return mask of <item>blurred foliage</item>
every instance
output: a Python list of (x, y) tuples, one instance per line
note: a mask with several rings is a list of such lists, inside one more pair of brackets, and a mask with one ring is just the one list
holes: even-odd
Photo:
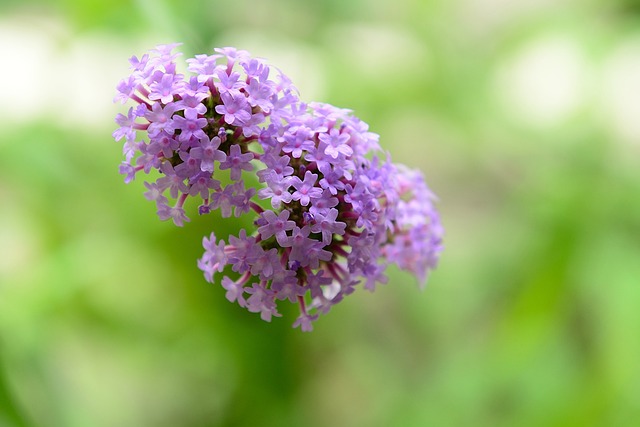
[[(630, 426), (640, 418), (640, 263), (640, 141), (639, 116), (640, 34), (636, 2), (459, 0), (349, 1), (176, 1), (33, 0), (0, 4), (0, 53), (13, 46), (16, 57), (3, 53), (3, 94), (40, 54), (29, 35), (51, 41), (49, 62), (21, 91), (47, 81), (30, 103), (11, 95), (3, 102), (0, 171), (0, 426), (390, 426)], [(203, 235), (234, 233), (248, 224), (215, 216), (197, 217), (182, 229), (158, 221), (139, 180), (126, 187), (117, 173), (122, 151), (110, 136), (117, 107), (95, 94), (109, 93), (126, 71), (126, 58), (156, 44), (182, 40), (186, 56), (233, 44), (268, 58), (299, 83), (303, 96), (351, 108), (372, 127), (394, 159), (422, 169), (437, 196), (447, 232), (445, 253), (424, 294), (417, 291), (410, 276), (393, 269), (390, 283), (371, 294), (360, 291), (335, 308), (307, 335), (290, 328), (294, 309), (268, 324), (225, 300), (223, 289), (206, 283), (196, 265)], [(78, 110), (72, 104), (89, 96), (90, 103)], [(58, 83), (67, 89), (63, 98), (56, 92)], [(70, 77), (65, 66), (80, 68)]]

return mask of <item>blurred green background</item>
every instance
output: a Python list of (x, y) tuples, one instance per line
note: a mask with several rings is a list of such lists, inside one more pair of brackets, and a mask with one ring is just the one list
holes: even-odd
[[(3, 1), (0, 5), (0, 349), (0, 427), (181, 426), (635, 426), (640, 422), (640, 3), (632, 0), (376, 0), (254, 1), (107, 0)], [(181, 41), (186, 57), (230, 44), (267, 58), (292, 78), (305, 98), (352, 109), (378, 133), (395, 160), (422, 169), (438, 198), (446, 231), (446, 251), (425, 292), (419, 292), (411, 276), (392, 269), (390, 283), (372, 294), (360, 290), (318, 321), (312, 334), (292, 329), (294, 310), (269, 324), (225, 300), (223, 289), (206, 283), (196, 266), (203, 234), (235, 231), (244, 225), (212, 215), (194, 220), (181, 229), (157, 220), (154, 205), (143, 198), (142, 179), (126, 186), (118, 172), (122, 145), (111, 140), (115, 114), (125, 108), (111, 103), (116, 83), (128, 73), (127, 59), (161, 43)]]

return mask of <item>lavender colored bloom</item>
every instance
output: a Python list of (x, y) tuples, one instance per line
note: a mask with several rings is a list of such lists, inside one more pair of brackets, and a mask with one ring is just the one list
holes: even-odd
[(216, 71), (216, 76), (218, 77), (218, 81), (216, 85), (217, 89), (221, 92), (225, 92), (236, 91), (244, 88), (245, 84), (239, 80), (241, 76), (238, 72), (232, 72), (231, 74), (227, 74), (225, 70), (218, 68)]
[(262, 239), (265, 240), (274, 235), (281, 246), (287, 241), (287, 231), (293, 230), (296, 225), (295, 221), (288, 220), (290, 215), (290, 211), (284, 210), (277, 216), (273, 211), (267, 210), (262, 213), (261, 215), (265, 222), (265, 224), (257, 229), (260, 234)]
[[(388, 281), (385, 271), (390, 263), (416, 275), (423, 287), (430, 271), (436, 267), (442, 248), (443, 229), (434, 206), (435, 198), (419, 173), (380, 157), (379, 137), (350, 111), (326, 104), (302, 102), (289, 78), (262, 60), (249, 56), (248, 52), (229, 47), (216, 49), (214, 55), (198, 55), (187, 60), (188, 77), (177, 73), (177, 44), (162, 45), (139, 58), (130, 58), (132, 73), (118, 84), (114, 102), (132, 101), (135, 105), (116, 117), (117, 128), (112, 134), (116, 141), (124, 139), (124, 161), (119, 168), (128, 183), (139, 174), (158, 172), (145, 182), (145, 198), (156, 203), (158, 217), (183, 227), (189, 220), (186, 199), (196, 198), (201, 216), (218, 209), (223, 217), (253, 215), (254, 228), (221, 240), (212, 233), (203, 239), (204, 255), (197, 261), (206, 281), (221, 284), (227, 298), (268, 321), (279, 316), (278, 305), (287, 302), (299, 305), (300, 314), (293, 325), (309, 332), (318, 318), (359, 288), (372, 290)], [(256, 179), (245, 179), (256, 167)]]
[(181, 95), (181, 99), (174, 104), (177, 110), (184, 110), (185, 114), (189, 113), (191, 115), (204, 115), (207, 111), (207, 107), (201, 102), (208, 97), (207, 93), (200, 92), (200, 87), (196, 86), (195, 90), (186, 92)]
[(133, 108), (129, 108), (127, 116), (125, 116), (119, 113), (116, 117), (116, 123), (120, 126), (112, 135), (117, 142), (125, 136), (126, 141), (130, 141), (134, 140), (136, 136), (135, 123), (136, 116), (134, 112)]
[(250, 162), (255, 156), (251, 153), (246, 153), (242, 154), (240, 145), (233, 145), (229, 148), (229, 152), (224, 161), (220, 165), (220, 170), (230, 169), (231, 173), (231, 179), (236, 181), (240, 179), (242, 170), (249, 171), (254, 170)]
[(276, 174), (277, 179), (281, 179), (286, 176), (293, 175), (294, 170), (289, 164), (291, 159), (287, 156), (275, 156), (270, 153), (265, 155), (261, 159), (264, 164), (267, 167), (256, 174), (260, 177), (263, 182), (265, 182), (263, 175), (266, 175), (272, 173)]
[(306, 225), (302, 227), (296, 226), (293, 230), (291, 236), (287, 239), (286, 244), (281, 245), (284, 247), (290, 247), (289, 264), (290, 267), (295, 266), (294, 270), (307, 266), (312, 261), (309, 257), (309, 251), (315, 242), (314, 238), (310, 238), (310, 227)]
[(326, 245), (330, 244), (334, 233), (342, 236), (346, 227), (345, 223), (336, 220), (339, 213), (337, 209), (333, 208), (325, 215), (319, 213), (314, 216), (315, 224), (311, 226), (311, 231), (315, 233), (322, 233), (322, 242)]
[(207, 134), (202, 130), (207, 124), (207, 119), (200, 116), (192, 109), (185, 111), (185, 117), (177, 115), (174, 118), (174, 123), (176, 128), (181, 130), (179, 137), (179, 141), (188, 141), (193, 137), (200, 139), (206, 138)]
[(200, 145), (191, 149), (190, 154), (192, 158), (198, 159), (202, 160), (200, 166), (203, 172), (214, 172), (214, 165), (215, 161), (224, 162), (227, 156), (224, 152), (218, 149), (221, 143), (221, 139), (216, 136), (211, 139), (209, 139), (206, 135), (200, 139)]
[(164, 132), (155, 135), (147, 150), (149, 154), (156, 155), (156, 156), (160, 155), (165, 158), (172, 158), (175, 151), (179, 149), (180, 143), (172, 137), (174, 136)]
[(331, 129), (328, 135), (327, 133), (319, 135), (319, 140), (327, 144), (323, 152), (334, 159), (337, 159), (339, 155), (350, 156), (353, 152), (352, 148), (346, 143), (350, 140), (350, 135), (345, 133), (340, 133), (338, 129)]
[(222, 280), (221, 285), (226, 291), (225, 297), (231, 302), (236, 302), (242, 307), (246, 307), (247, 303), (243, 295), (244, 291), (244, 287), (242, 282), (238, 281), (234, 281), (225, 275)]
[(318, 146), (313, 149), (305, 154), (304, 159), (310, 163), (314, 163), (319, 170), (332, 168), (332, 164), (336, 163), (336, 159), (329, 156), (325, 153), (326, 145), (323, 141), (319, 141)]
[(167, 202), (167, 198), (163, 195), (163, 189), (160, 188), (157, 183), (144, 182), (145, 187), (147, 187), (148, 191), (144, 193), (145, 198), (149, 200), (156, 201), (162, 204)]
[(217, 60), (221, 58), (221, 55), (206, 55), (202, 54), (186, 60), (188, 64), (188, 70), (193, 73), (197, 74), (196, 78), (199, 83), (204, 83), (216, 76), (218, 71), (221, 67), (221, 65), (217, 64)]
[(215, 107), (215, 112), (224, 116), (224, 120), (228, 125), (240, 126), (251, 118), (251, 113), (249, 105), (244, 94), (236, 90), (226, 92), (221, 92), (221, 97), (223, 104)]
[(256, 238), (251, 236), (247, 236), (246, 231), (242, 229), (238, 237), (232, 236), (229, 237), (228, 253), (230, 265), (232, 263), (232, 269), (239, 273), (247, 272), (250, 268), (248, 260), (252, 249), (257, 243)]
[(198, 262), (198, 266), (202, 269), (205, 274), (205, 278), (209, 281), (213, 281), (213, 274), (217, 272), (222, 272), (228, 261), (225, 251), (226, 246), (224, 240), (216, 241), (214, 232), (213, 234), (212, 232), (209, 238), (205, 237), (203, 239), (203, 246), (206, 251), (205, 255)]
[(132, 75), (127, 78), (123, 80), (117, 85), (117, 89), (118, 93), (114, 99), (114, 102), (119, 102), (125, 104), (128, 100), (135, 92), (138, 86), (138, 82), (135, 76)]
[(275, 248), (270, 249), (266, 251), (261, 248), (262, 247), (258, 245), (253, 248), (254, 249), (251, 260), (251, 270), (252, 275), (257, 276), (264, 280), (270, 280), (274, 274), (282, 269), (279, 259), (277, 251)]
[(252, 81), (255, 80), (262, 82), (266, 82), (270, 73), (270, 69), (264, 63), (257, 59), (252, 58), (242, 64), (242, 66), (248, 77), (250, 77)]
[(200, 196), (203, 200), (207, 200), (209, 197), (211, 189), (212, 190), (216, 191), (220, 190), (220, 182), (212, 178), (211, 175), (205, 172), (202, 172), (190, 178), (189, 185), (189, 190), (188, 194), (191, 196)]
[(244, 185), (242, 181), (238, 181), (235, 185), (237, 189), (234, 204), (234, 216), (239, 217), (248, 213), (253, 207), (252, 203), (252, 199), (256, 192), (255, 188), (250, 188), (244, 192)]
[(171, 207), (164, 205), (160, 205), (157, 212), (160, 219), (163, 220), (172, 219), (175, 225), (182, 227), (184, 223), (189, 221), (189, 219), (186, 215), (184, 210), (181, 206), (177, 206)]
[(174, 168), (176, 175), (183, 179), (188, 179), (195, 176), (200, 173), (201, 169), (201, 164), (200, 160), (192, 156), (190, 152), (182, 151), (179, 154), (180, 160), (183, 161)]
[[(268, 84), (261, 83), (256, 79), (251, 79), (249, 83), (246, 87), (246, 91), (248, 95), (247, 100), (252, 107), (260, 107), (264, 111), (269, 113), (272, 108), (271, 97), (273, 93), (273, 88)], [(268, 68), (265, 67), (267, 70), (268, 73)]]
[(258, 194), (261, 199), (270, 199), (272, 207), (276, 209), (280, 208), (283, 202), (288, 204), (292, 199), (291, 194), (288, 190), (291, 185), (289, 180), (285, 178), (279, 181), (277, 179), (277, 175), (274, 173), (267, 178), (267, 187), (259, 190)]
[(330, 209), (336, 207), (339, 203), (338, 198), (332, 197), (331, 192), (327, 190), (323, 190), (321, 196), (315, 199), (313, 205), (309, 208), (309, 212), (311, 219), (317, 215), (325, 216)]
[(323, 166), (319, 166), (319, 169), (323, 176), (323, 178), (319, 181), (319, 185), (323, 188), (329, 190), (331, 194), (336, 195), (340, 191), (345, 189), (345, 184), (342, 179), (344, 175), (340, 167), (332, 167), (329, 165), (325, 165)]
[(271, 289), (275, 291), (275, 299), (282, 300), (288, 299), (292, 303), (297, 303), (299, 298), (305, 295), (307, 291), (305, 287), (300, 285), (294, 271), (282, 269), (276, 273), (272, 279)]
[(146, 113), (145, 117), (149, 122), (148, 130), (150, 134), (154, 134), (164, 130), (166, 132), (172, 135), (175, 129), (175, 124), (172, 118), (173, 115), (177, 109), (174, 104), (170, 104), (163, 106), (159, 103), (154, 103), (151, 110)]
[(126, 183), (133, 181), (138, 170), (132, 165), (126, 162), (120, 164), (119, 171), (120, 174), (126, 175), (125, 182)]
[(214, 192), (211, 196), (211, 202), (209, 206), (212, 209), (220, 209), (222, 216), (226, 218), (232, 216), (232, 212), (236, 199), (235, 187), (232, 185), (227, 185), (223, 190)]
[(175, 199), (182, 193), (188, 193), (189, 188), (184, 181), (184, 179), (178, 176), (171, 163), (167, 162), (163, 162), (160, 169), (164, 174), (164, 176), (158, 179), (157, 182), (159, 187), (163, 188), (163, 191), (169, 188), (170, 196)]
[(296, 320), (293, 325), (294, 328), (299, 327), (304, 332), (311, 332), (313, 329), (312, 322), (318, 319), (318, 314), (311, 315), (303, 311)]
[(260, 313), (262, 320), (269, 322), (271, 321), (272, 316), (280, 316), (276, 309), (275, 298), (275, 293), (273, 290), (266, 288), (264, 284), (262, 282), (251, 285), (253, 286), (244, 290), (251, 295), (247, 300), (247, 309), (251, 312)]
[(167, 104), (173, 100), (174, 84), (175, 80), (175, 76), (168, 74), (161, 74), (159, 77), (159, 81), (155, 81), (150, 84), (150, 89), (149, 100), (160, 100), (162, 103)]
[(322, 189), (314, 186), (318, 176), (309, 171), (305, 171), (304, 180), (300, 180), (297, 176), (293, 176), (292, 182), (292, 186), (296, 189), (291, 196), (293, 200), (300, 201), (301, 206), (308, 206), (312, 198), (320, 198), (322, 194)]
[(311, 139), (312, 135), (311, 130), (305, 127), (299, 127), (294, 134), (287, 134), (284, 138), (286, 142), (282, 149), (283, 152), (291, 154), (293, 158), (301, 158), (303, 151), (313, 151), (315, 148), (315, 142)]

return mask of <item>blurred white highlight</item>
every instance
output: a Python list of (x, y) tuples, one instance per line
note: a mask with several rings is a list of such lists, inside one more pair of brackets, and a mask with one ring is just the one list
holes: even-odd
[(429, 49), (424, 40), (419, 39), (416, 35), (404, 29), (379, 23), (374, 24), (366, 23), (352, 23), (347, 25), (338, 25), (331, 27), (327, 30), (327, 45), (335, 48), (343, 58), (347, 60), (352, 69), (357, 70), (357, 74), (381, 81), (387, 79), (396, 80), (402, 77), (425, 79), (429, 77)]
[(640, 35), (620, 43), (605, 60), (603, 66), (603, 79), (601, 104), (605, 122), (613, 132), (616, 137), (627, 143), (640, 144)]
[(547, 126), (559, 124), (571, 117), (587, 100), (588, 90), (589, 67), (582, 48), (576, 40), (564, 37), (545, 37), (533, 41), (530, 45), (526, 46), (498, 69), (495, 83), (498, 94), (508, 111), (515, 113), (520, 120), (535, 126)]
[(4, 120), (23, 123), (39, 119), (47, 120), (65, 126), (115, 127), (113, 120), (118, 107), (112, 104), (116, 84), (129, 72), (127, 59), (132, 55), (143, 51), (143, 49), (135, 50), (142, 40), (126, 41), (120, 43), (108, 34), (94, 33), (75, 38), (63, 22), (50, 18), (18, 15), (0, 19), (0, 54), (4, 63), (0, 71), (0, 91), (3, 95), (0, 111)]

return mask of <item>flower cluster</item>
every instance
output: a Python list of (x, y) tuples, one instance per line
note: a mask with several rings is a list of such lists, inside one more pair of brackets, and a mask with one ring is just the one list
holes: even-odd
[[(131, 57), (133, 73), (119, 84), (116, 102), (132, 100), (137, 105), (115, 119), (120, 127), (113, 133), (116, 140), (124, 139), (125, 160), (119, 169), (128, 183), (141, 171), (148, 175), (154, 168), (158, 172), (156, 181), (145, 182), (147, 199), (155, 201), (160, 220), (172, 219), (178, 227), (189, 220), (184, 207), (187, 198), (198, 199), (200, 215), (219, 209), (223, 218), (253, 213), (255, 228), (227, 238), (228, 243), (212, 234), (202, 240), (205, 252), (198, 264), (208, 282), (220, 282), (228, 300), (259, 314), (266, 322), (279, 315), (277, 303), (286, 300), (299, 305), (301, 313), (294, 324), (306, 332), (312, 329), (312, 321), (355, 290), (358, 284), (369, 290), (386, 281), (385, 270), (390, 262), (415, 274), (424, 284), (429, 270), (435, 267), (441, 250), (442, 229), (432, 196), (420, 173), (392, 163), (388, 155), (381, 156), (377, 135), (368, 131), (368, 125), (347, 111), (324, 103), (302, 103), (288, 77), (266, 63), (234, 48), (215, 49), (215, 55), (199, 55), (187, 60), (190, 78), (178, 73), (174, 45), (163, 45), (141, 58)], [(247, 186), (247, 173), (257, 177), (258, 187)], [(148, 138), (137, 140), (140, 133)]]

